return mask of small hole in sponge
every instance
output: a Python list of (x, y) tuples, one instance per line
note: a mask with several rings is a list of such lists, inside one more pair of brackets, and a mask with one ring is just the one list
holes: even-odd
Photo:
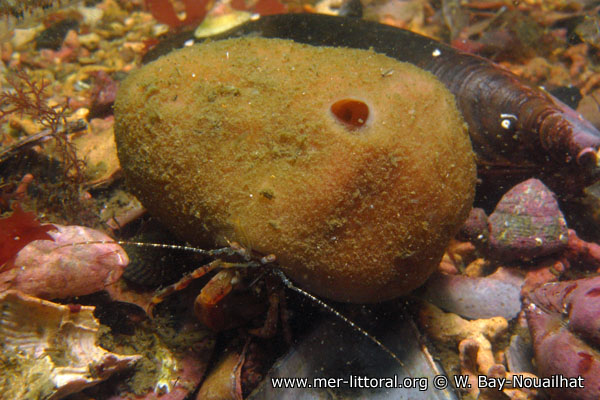
[(369, 108), (365, 102), (353, 99), (342, 99), (333, 104), (330, 109), (334, 116), (341, 122), (351, 129), (362, 127), (367, 121), (369, 114)]

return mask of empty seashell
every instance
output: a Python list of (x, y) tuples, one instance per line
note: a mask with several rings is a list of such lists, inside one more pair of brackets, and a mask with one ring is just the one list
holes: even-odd
[(10, 290), (0, 294), (0, 345), (3, 351), (0, 355), (0, 392), (4, 398), (28, 400), (56, 400), (96, 384), (106, 379), (112, 374), (130, 366), (141, 357), (137, 355), (121, 355), (109, 352), (96, 345), (100, 325), (93, 315), (94, 306), (62, 305), (30, 296), (14, 290)]
[(86, 295), (102, 290), (117, 281), (122, 274), (129, 261), (126, 252), (108, 236), (101, 232), (90, 228), (79, 226), (65, 226), (54, 224), (57, 229), (47, 233), (55, 240), (36, 240), (21, 249), (13, 262), (13, 266), (0, 274), (0, 290), (13, 289), (38, 297), (46, 299), (52, 299)]

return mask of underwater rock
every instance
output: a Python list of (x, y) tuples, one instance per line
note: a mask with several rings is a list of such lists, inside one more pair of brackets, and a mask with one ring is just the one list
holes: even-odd
[(94, 79), (94, 85), (91, 90), (91, 97), (90, 118), (99, 117), (112, 113), (112, 106), (114, 102), (118, 88), (117, 82), (108, 74), (104, 70), (100, 70), (89, 73)]
[[(11, 263), (11, 268), (0, 273), (0, 290), (15, 289), (31, 295), (46, 299), (64, 298), (89, 294), (102, 290), (107, 286), (116, 282), (122, 274), (129, 261), (126, 252), (108, 236), (101, 232), (90, 228), (78, 226), (65, 226), (54, 224), (55, 229), (47, 233), (55, 240), (35, 240), (20, 250), (15, 259)], [(108, 243), (86, 243), (103, 241)]]
[(138, 355), (121, 355), (109, 352), (96, 345), (100, 325), (93, 315), (94, 306), (61, 305), (26, 295), (18, 291), (10, 290), (0, 294), (0, 345), (2, 349), (0, 356), (0, 387), (1, 397), (6, 399), (41, 400), (60, 399), (103, 381), (114, 373), (129, 367), (139, 359)]
[(474, 277), (462, 275), (451, 275), (440, 273), (434, 274), (426, 284), (425, 298), (432, 303), (441, 308), (459, 315), (465, 318), (474, 319), (491, 318), (499, 315), (511, 321), (521, 310), (520, 291), (524, 280), (501, 267), (496, 273), (483, 277)]
[(371, 51), (316, 47), (275, 39), (248, 38), (213, 42), (176, 51), (131, 74), (121, 85), (115, 104), (115, 131), (119, 157), (131, 189), (149, 211), (182, 238), (201, 246), (221, 246), (232, 240), (263, 254), (274, 254), (285, 273), (306, 289), (330, 299), (353, 302), (379, 302), (405, 294), (424, 282), (437, 267), (447, 245), (469, 213), (474, 195), (475, 171), (474, 157), (463, 120), (450, 93), (432, 74)]
[(43, 31), (39, 33), (35, 39), (37, 50), (46, 49), (58, 50), (61, 46), (69, 30), (77, 30), (79, 26), (79, 22), (75, 19), (67, 18), (55, 23)]
[(458, 235), (461, 240), (466, 240), (472, 242), (480, 248), (485, 248), (488, 246), (490, 229), (487, 215), (482, 208), (473, 208), (470, 212), (468, 218), (460, 229)]

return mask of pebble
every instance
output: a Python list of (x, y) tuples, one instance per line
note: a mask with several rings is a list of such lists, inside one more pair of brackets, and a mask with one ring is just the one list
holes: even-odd
[(36, 43), (36, 50), (45, 49), (59, 50), (67, 34), (71, 30), (76, 30), (80, 23), (76, 20), (67, 18), (52, 25), (48, 28), (40, 32), (35, 39)]
[(23, 50), (27, 44), (34, 40), (35, 37), (39, 30), (38, 28), (30, 28), (26, 29), (15, 29), (12, 37), (10, 41), (13, 46), (16, 50)]
[(93, 32), (94, 33), (91, 33), (79, 36), (79, 41), (81, 45), (90, 50), (94, 50), (99, 47), (98, 46), (101, 40), (100, 36), (97, 34)]

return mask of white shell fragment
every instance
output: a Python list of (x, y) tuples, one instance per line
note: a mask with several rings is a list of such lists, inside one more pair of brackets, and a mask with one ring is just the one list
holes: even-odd
[(141, 357), (137, 355), (121, 355), (109, 352), (96, 345), (100, 325), (93, 315), (94, 306), (63, 305), (32, 297), (15, 290), (10, 290), (0, 294), (0, 345), (2, 349), (0, 356), (0, 397), (8, 399), (34, 400), (52, 400), (59, 399), (101, 382), (117, 371), (130, 367)]
[(215, 35), (222, 33), (246, 22), (250, 20), (252, 16), (252, 13), (241, 11), (235, 11), (235, 10), (230, 13), (216, 16), (212, 15), (207, 16), (197, 28), (194, 33), (194, 37), (198, 39), (206, 38)]

